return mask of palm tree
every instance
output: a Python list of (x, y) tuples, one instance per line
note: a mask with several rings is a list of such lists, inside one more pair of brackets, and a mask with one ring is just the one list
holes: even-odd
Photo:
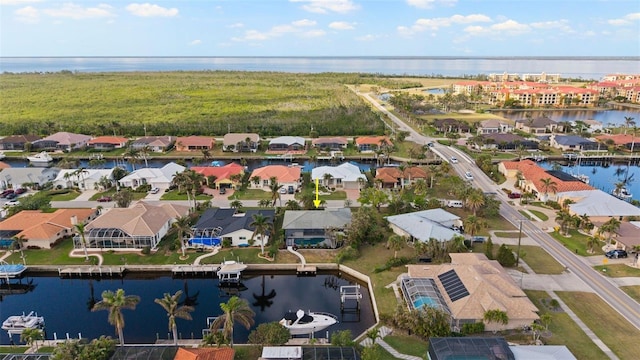
[(568, 235), (569, 231), (569, 225), (571, 221), (573, 221), (571, 214), (566, 210), (564, 209), (558, 212), (556, 217), (555, 219), (560, 225), (560, 227), (562, 231), (565, 235)]
[(473, 215), (475, 216), (477, 212), (478, 209), (482, 208), (485, 204), (485, 197), (483, 193), (482, 193), (480, 189), (473, 189), (468, 195), (466, 199), (466, 205), (469, 209), (473, 211)]
[(233, 346), (233, 328), (236, 321), (248, 329), (254, 324), (254, 319), (255, 313), (249, 306), (247, 301), (236, 296), (231, 297), (227, 303), (221, 303), (220, 307), (223, 312), (223, 314), (218, 317), (210, 324), (212, 332), (222, 327), (225, 338), (229, 341), (232, 348)]
[(633, 117), (629, 117), (625, 116), (624, 118), (625, 126), (625, 134), (627, 133), (627, 129), (635, 125), (635, 122)]
[(613, 217), (606, 222), (602, 225), (600, 227), (598, 231), (600, 234), (605, 233), (607, 233), (607, 244), (610, 245), (611, 241), (611, 239), (614, 233), (619, 230), (621, 223), (621, 222), (617, 219)]
[(26, 265), (26, 259), (23, 252), (24, 242), (28, 240), (26, 238), (24, 235), (20, 235), (18, 236), (14, 236), (12, 239), (17, 243), (19, 251), (20, 251), (20, 256), (23, 262), (23, 265)]
[(74, 227), (80, 236), (82, 245), (83, 247), (85, 258), (85, 262), (88, 262), (89, 260), (87, 246), (85, 234), (85, 224), (83, 223), (78, 223), (74, 225)]
[(406, 242), (406, 239), (396, 234), (390, 236), (387, 242), (387, 248), (393, 249), (394, 251), (394, 259), (397, 258), (397, 252), (402, 249), (402, 248)]
[(191, 228), (191, 220), (189, 216), (180, 216), (176, 217), (176, 221), (171, 225), (176, 229), (178, 233), (178, 240), (180, 244), (182, 252), (182, 257), (184, 258), (186, 257), (185, 252), (186, 245), (184, 239), (184, 235), (191, 235), (193, 232)]
[(236, 199), (232, 201), (229, 204), (230, 207), (237, 210), (241, 210), (241, 209), (243, 206), (242, 202), (240, 200)]
[(271, 193), (272, 206), (275, 207), (277, 199), (281, 202), (280, 189), (284, 186), (279, 184), (276, 177), (274, 176), (269, 179), (270, 186), (269, 184), (269, 186)]
[(178, 336), (176, 318), (179, 318), (187, 320), (192, 320), (190, 313), (196, 309), (194, 307), (185, 305), (179, 305), (179, 301), (183, 291), (179, 290), (173, 295), (164, 292), (164, 297), (159, 299), (155, 299), (154, 302), (160, 305), (167, 312), (169, 329), (173, 332), (174, 345), (177, 345), (178, 341)]
[(24, 342), (31, 347), (35, 345), (35, 351), (37, 354), (38, 350), (37, 341), (44, 339), (44, 335), (42, 330), (38, 328), (25, 328), (20, 335), (20, 341)]
[(542, 190), (544, 194), (545, 200), (544, 198), (545, 203), (548, 199), (548, 192), (550, 191), (554, 193), (557, 192), (557, 184), (552, 178), (548, 177), (549, 178), (544, 178), (540, 180), (542, 183)]
[(471, 235), (472, 237), (478, 232), (485, 227), (486, 227), (486, 221), (483, 221), (485, 220), (474, 215), (470, 215), (465, 219), (464, 224), (465, 231)]
[(132, 170), (136, 171), (135, 166), (136, 162), (137, 163), (139, 159), (138, 158), (139, 150), (136, 149), (132, 147), (129, 147), (123, 155), (132, 166)]
[(271, 231), (273, 227), (272, 223), (269, 222), (270, 218), (259, 213), (251, 215), (253, 220), (250, 224), (250, 228), (255, 228), (251, 237), (252, 242), (257, 235), (260, 239), (261, 250), (261, 254), (264, 254), (264, 250), (265, 236)]
[(205, 163), (209, 163), (208, 162), (211, 158), (211, 154), (210, 149), (206, 148), (205, 148), (201, 150), (202, 155), (204, 164)]
[(599, 244), (599, 240), (597, 237), (593, 236), (591, 237), (589, 237), (586, 244), (588, 248), (588, 252), (591, 253), (593, 253), (595, 247)]
[(107, 290), (102, 293), (102, 300), (96, 303), (92, 309), (92, 311), (106, 310), (109, 311), (108, 322), (115, 327), (118, 334), (120, 345), (124, 345), (124, 340), (123, 331), (125, 324), (124, 318), (122, 312), (123, 309), (128, 309), (135, 310), (136, 306), (140, 301), (140, 297), (135, 295), (125, 295), (125, 291), (123, 289), (119, 289), (115, 292)]
[(202, 185), (205, 181), (205, 178), (203, 174), (196, 172), (192, 170), (188, 170), (187, 172), (186, 170), (187, 176), (191, 185), (191, 189), (193, 202), (193, 210), (195, 211), (197, 206), (196, 201), (196, 196)]
[(258, 176), (252, 176), (250, 180), (254, 185), (256, 187), (260, 184), (261, 178)]

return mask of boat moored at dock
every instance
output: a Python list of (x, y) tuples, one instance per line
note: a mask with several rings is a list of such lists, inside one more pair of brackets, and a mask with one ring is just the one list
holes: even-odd
[(44, 317), (38, 315), (32, 311), (27, 315), (23, 314), (10, 316), (3, 322), (1, 328), (7, 331), (10, 335), (17, 334), (21, 334), (24, 330), (29, 329), (40, 329), (44, 328)]
[(301, 309), (295, 312), (290, 311), (286, 313), (279, 323), (284, 327), (288, 329), (291, 335), (305, 335), (324, 330), (328, 327), (337, 323), (337, 317), (332, 314), (320, 312), (306, 312)]

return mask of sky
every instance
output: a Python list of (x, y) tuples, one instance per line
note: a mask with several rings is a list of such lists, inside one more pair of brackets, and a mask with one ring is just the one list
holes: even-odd
[(90, 0), (0, 0), (0, 56), (471, 56), (640, 56), (640, 1), (636, 0), (154, 0), (140, 2), (119, 0), (94, 1)]

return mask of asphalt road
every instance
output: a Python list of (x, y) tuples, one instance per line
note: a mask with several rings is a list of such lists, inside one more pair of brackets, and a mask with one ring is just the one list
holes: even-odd
[(409, 132), (407, 139), (422, 145), (431, 142), (435, 142), (431, 150), (445, 161), (450, 161), (451, 157), (455, 157), (459, 160), (457, 164), (451, 164), (454, 170), (462, 177), (467, 170), (471, 172), (474, 178), (472, 184), (486, 192), (497, 192), (496, 198), (501, 201), (500, 214), (508, 221), (518, 228), (522, 222), (522, 231), (559, 262), (590, 286), (600, 297), (638, 329), (640, 329), (640, 304), (630, 297), (616, 286), (610, 279), (600, 274), (581, 258), (577, 256), (569, 249), (538, 228), (530, 221), (525, 218), (513, 207), (508, 203), (508, 199), (495, 183), (479, 169), (471, 158), (457, 149), (439, 144), (432, 139), (420, 134), (382, 106), (368, 94), (360, 93), (364, 98), (380, 111), (384, 113), (398, 126), (400, 130)]

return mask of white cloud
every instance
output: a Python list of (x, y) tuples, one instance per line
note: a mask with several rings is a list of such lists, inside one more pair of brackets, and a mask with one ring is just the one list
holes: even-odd
[(355, 4), (350, 0), (289, 0), (290, 2), (297, 3), (303, 3), (302, 8), (306, 11), (314, 13), (326, 14), (331, 12), (340, 13), (344, 14), (355, 10), (359, 9), (359, 5)]
[(228, 26), (230, 28), (243, 28), (244, 26), (244, 24), (242, 23), (235, 23)]
[(553, 29), (560, 30), (566, 32), (574, 32), (572, 28), (568, 25), (568, 21), (564, 19), (562, 19), (562, 20), (539, 22), (530, 23), (531, 27), (538, 29)]
[(492, 25), (490, 28), (495, 31), (512, 35), (524, 33), (530, 31), (530, 27), (528, 25), (519, 23), (513, 20), (507, 20), (507, 21), (500, 23)]
[(615, 19), (611, 19), (607, 21), (610, 25), (617, 26), (625, 26), (630, 25), (636, 20), (640, 20), (640, 12), (638, 13), (630, 13), (626, 15), (621, 18)]
[(43, 12), (51, 17), (70, 18), (75, 20), (95, 18), (115, 17), (112, 6), (105, 4), (99, 4), (94, 7), (84, 7), (71, 3), (64, 3), (60, 8), (54, 8), (44, 9)]
[(188, 44), (191, 46), (196, 46), (201, 44), (202, 42), (201, 40), (197, 39), (192, 41)]
[(136, 16), (145, 17), (170, 17), (177, 16), (180, 11), (176, 8), (166, 8), (155, 4), (145, 3), (143, 4), (133, 3), (126, 6), (126, 10), (132, 14)]
[(329, 24), (329, 28), (336, 30), (352, 30), (355, 28), (353, 24), (351, 23), (341, 21), (337, 21)]
[(370, 34), (366, 34), (368, 35), (361, 36), (354, 38), (358, 41), (373, 41), (377, 39), (378, 37), (378, 36)]
[(320, 29), (316, 29), (314, 30), (306, 31), (301, 33), (300, 35), (303, 37), (307, 38), (316, 37), (321, 37), (325, 35), (326, 33), (324, 30)]
[(21, 5), (40, 2), (43, 0), (0, 0), (0, 5)]
[(28, 6), (23, 8), (18, 9), (14, 12), (18, 21), (25, 23), (33, 24), (38, 22), (40, 18), (39, 11), (35, 8), (31, 6)]
[(292, 22), (293, 25), (299, 27), (315, 26), (316, 25), (316, 21), (305, 19), (301, 19), (303, 20), (300, 20)]
[(480, 22), (491, 22), (491, 18), (485, 15), (481, 14), (459, 15), (457, 14), (447, 18), (422, 18), (417, 20), (411, 27), (401, 26), (397, 28), (398, 32), (403, 35), (408, 35), (429, 30), (437, 30), (443, 27), (449, 27), (455, 24), (468, 24)]
[(433, 7), (433, 6), (437, 4), (441, 4), (447, 6), (452, 6), (456, 4), (458, 0), (406, 0), (407, 4), (414, 7), (422, 9), (429, 9)]

